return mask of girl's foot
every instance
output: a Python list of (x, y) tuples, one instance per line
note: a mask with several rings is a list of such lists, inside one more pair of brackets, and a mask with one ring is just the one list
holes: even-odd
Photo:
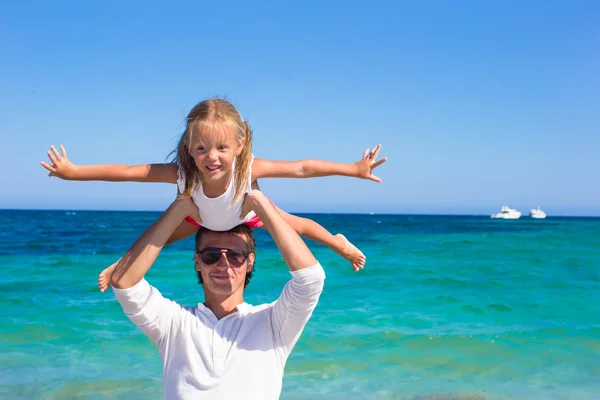
[(98, 287), (100, 291), (100, 292), (104, 292), (108, 289), (110, 285), (110, 281), (112, 273), (118, 262), (118, 261), (113, 264), (105, 269), (99, 274), (98, 279)]
[(353, 268), (356, 272), (364, 268), (366, 262), (366, 258), (362, 252), (351, 243), (347, 239), (344, 235), (340, 234), (335, 235), (338, 242), (338, 246), (333, 250), (337, 253), (348, 260), (351, 264)]

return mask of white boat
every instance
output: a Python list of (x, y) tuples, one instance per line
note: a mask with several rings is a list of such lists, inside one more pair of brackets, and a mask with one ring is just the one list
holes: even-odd
[(507, 206), (502, 206), (500, 212), (491, 215), (491, 218), (498, 219), (519, 219), (521, 216), (521, 212), (515, 209), (512, 209)]
[(537, 219), (544, 219), (548, 216), (547, 215), (543, 210), (541, 210), (539, 206), (535, 209), (531, 209), (529, 212), (529, 216), (532, 218)]

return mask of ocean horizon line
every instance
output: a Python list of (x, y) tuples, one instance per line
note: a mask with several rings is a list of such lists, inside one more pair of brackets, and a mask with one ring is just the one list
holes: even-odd
[[(491, 214), (472, 213), (443, 213), (427, 212), (413, 213), (409, 212), (405, 213), (383, 212), (336, 212), (314, 211), (287, 211), (292, 214), (309, 215), (351, 215), (374, 216), (419, 216), (442, 217), (490, 217)], [(45, 208), (41, 209), (35, 208), (0, 208), (0, 212), (7, 211), (19, 211), (32, 212), (36, 211), (71, 212), (111, 212), (134, 213), (161, 213), (165, 211), (158, 209), (154, 210), (135, 210), (113, 209), (94, 209), (52, 208)], [(554, 214), (547, 217), (547, 219), (566, 218), (600, 219), (600, 215), (571, 215), (567, 214), (555, 215)], [(519, 219), (532, 220), (528, 215), (524, 215)]]

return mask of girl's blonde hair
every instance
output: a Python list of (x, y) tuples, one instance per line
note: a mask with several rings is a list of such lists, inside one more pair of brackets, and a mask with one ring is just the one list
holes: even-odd
[(193, 138), (202, 134), (203, 130), (221, 124), (232, 129), (242, 147), (240, 154), (236, 156), (235, 167), (233, 172), (235, 181), (235, 188), (234, 203), (243, 197), (248, 183), (252, 158), (252, 131), (236, 109), (231, 103), (223, 99), (216, 98), (203, 101), (192, 108), (186, 119), (186, 127), (177, 146), (174, 162), (179, 164), (185, 175), (185, 191), (180, 195), (184, 198), (191, 197), (193, 192), (199, 189), (201, 181), (201, 175), (191, 155)]

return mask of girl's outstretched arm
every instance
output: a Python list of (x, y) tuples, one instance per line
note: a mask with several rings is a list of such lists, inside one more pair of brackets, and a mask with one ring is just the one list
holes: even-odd
[(307, 178), (339, 175), (371, 180), (376, 182), (381, 183), (381, 179), (373, 174), (373, 170), (388, 160), (385, 157), (379, 160), (377, 158), (382, 145), (378, 145), (371, 150), (367, 148), (358, 162), (349, 164), (311, 159), (296, 161), (273, 161), (255, 158), (252, 168), (252, 176), (253, 180), (263, 178)]
[(54, 176), (66, 180), (91, 181), (89, 180), (106, 181), (161, 182), (177, 184), (177, 170), (178, 168), (176, 164), (150, 164), (136, 165), (132, 166), (119, 164), (108, 164), (79, 166), (74, 164), (69, 161), (65, 148), (60, 144), (61, 153), (59, 153), (54, 146), (50, 146), (50, 150), (47, 153), (52, 165), (42, 161), (41, 165), (49, 171), (49, 176)]

